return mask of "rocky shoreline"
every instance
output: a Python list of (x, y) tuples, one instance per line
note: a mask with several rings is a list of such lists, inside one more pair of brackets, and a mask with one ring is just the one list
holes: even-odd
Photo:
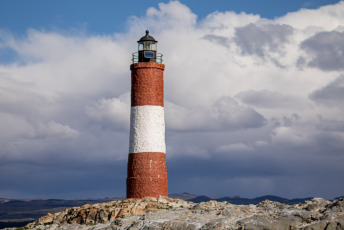
[(329, 230), (344, 229), (344, 198), (332, 201), (328, 201), (321, 198), (315, 198), (304, 203), (289, 205), (267, 200), (263, 201), (256, 205), (236, 205), (225, 202), (210, 201), (198, 203), (165, 197), (157, 197), (159, 198), (132, 199), (95, 204), (89, 204), (78, 207), (70, 208), (54, 214), (49, 214), (40, 218), (36, 221), (27, 225), (25, 229), (47, 229), (51, 230), (56, 229), (115, 229), (119, 230), (130, 229), (229, 229), (237, 230), (242, 229), (248, 230), (271, 229), (291, 229), (316, 230), (324, 229)]

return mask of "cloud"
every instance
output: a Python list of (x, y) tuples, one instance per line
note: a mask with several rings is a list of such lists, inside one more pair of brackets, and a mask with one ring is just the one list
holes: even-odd
[(188, 7), (178, 1), (171, 1), (168, 3), (158, 3), (159, 8), (157, 9), (153, 7), (148, 8), (144, 17), (140, 18), (135, 16), (131, 17), (130, 22), (131, 27), (137, 31), (139, 30), (143, 31), (148, 28), (153, 30), (151, 34), (155, 34), (159, 31), (170, 30), (176, 30), (174, 29), (185, 30), (192, 29), (196, 25), (197, 17)]
[(122, 95), (118, 98), (105, 99), (103, 98), (98, 100), (94, 105), (90, 106), (86, 106), (85, 110), (87, 115), (95, 121), (102, 125), (105, 128), (110, 127), (121, 130), (121, 129), (128, 130), (129, 126), (130, 110), (130, 97), (129, 93), (125, 93), (127, 94)]
[(42, 137), (44, 138), (49, 137), (68, 138), (76, 138), (79, 134), (79, 132), (78, 131), (71, 128), (69, 126), (57, 123), (55, 121), (51, 121), (46, 124), (44, 124), (40, 123), (36, 125), (36, 131), (34, 137), (38, 137), (38, 138)]
[(337, 77), (334, 81), (323, 87), (314, 91), (310, 96), (311, 99), (315, 101), (315, 102), (328, 107), (336, 106), (334, 107), (344, 108), (344, 103), (342, 99), (343, 99), (344, 95), (344, 76)]
[(201, 21), (201, 23), (202, 29), (207, 30), (213, 34), (234, 34), (237, 27), (243, 27), (249, 24), (259, 22), (262, 18), (258, 15), (248, 14), (244, 12), (242, 12), (238, 14), (232, 11), (223, 12), (215, 11), (207, 16), (206, 18)]
[(264, 117), (249, 107), (239, 105), (237, 101), (230, 97), (223, 97), (216, 101), (212, 107), (205, 110), (194, 110), (186, 108), (170, 103), (166, 103), (166, 119), (168, 129), (182, 131), (220, 131), (253, 128), (257, 128), (264, 125)]
[(276, 109), (277, 108), (291, 108), (300, 107), (301, 105), (299, 100), (296, 96), (283, 94), (283, 93), (269, 91), (269, 90), (258, 91), (250, 90), (251, 91), (240, 92), (236, 97), (240, 99), (243, 102), (247, 104), (259, 107)]
[(333, 31), (329, 32), (321, 32), (307, 39), (301, 43), (300, 47), (308, 53), (310, 61), (305, 61), (305, 58), (301, 57), (298, 63), (306, 64), (309, 66), (319, 68), (326, 71), (340, 70), (344, 70), (344, 32)]
[(307, 137), (302, 131), (289, 127), (282, 126), (275, 129), (272, 137), (272, 141), (283, 146), (290, 146), (294, 147), (302, 145), (309, 145), (308, 135)]
[[(311, 10), (300, 10), (272, 20), (262, 18), (258, 15), (229, 12), (213, 12), (205, 18), (200, 18), (185, 5), (177, 1), (160, 3), (157, 8), (149, 8), (143, 17), (130, 17), (125, 32), (106, 35), (87, 35), (80, 33), (28, 29), (27, 35), (19, 38), (8, 32), (0, 32), (0, 60), (6, 59), (9, 50), (16, 55), (0, 65), (0, 176), (0, 198), (11, 193), (18, 197), (75, 198), (94, 196), (123, 196), (125, 189), (126, 165), (129, 143), (130, 75), (131, 54), (137, 50), (136, 42), (147, 28), (158, 41), (158, 52), (164, 53), (164, 64), (166, 137), (170, 192), (189, 192), (209, 194), (252, 196), (274, 194), (288, 197), (299, 196), (323, 196), (328, 199), (343, 194), (344, 188), (339, 182), (343, 173), (343, 106), (342, 48), (344, 2)], [(323, 181), (327, 186), (319, 186), (319, 180)]]
[(309, 36), (311, 36), (321, 31), (325, 31), (338, 30), (342, 29), (344, 18), (342, 12), (344, 6), (344, 2), (342, 0), (336, 4), (332, 5), (323, 6), (318, 9), (301, 9), (298, 11), (289, 13), (282, 17), (276, 19), (276, 22), (289, 25), (301, 31)]
[(343, 132), (344, 130), (344, 121), (333, 120), (329, 120), (325, 119), (325, 120), (320, 117), (321, 121), (317, 128), (324, 131), (336, 131)]
[(293, 33), (293, 28), (288, 25), (282, 25), (268, 24), (259, 26), (251, 23), (251, 24), (241, 27), (236, 28), (234, 42), (240, 47), (242, 54), (247, 55), (255, 55), (262, 58), (268, 57), (272, 53), (278, 53), (282, 54), (283, 50), (283, 44), (287, 42), (289, 37)]
[(225, 47), (227, 47), (228, 46), (230, 41), (229, 40), (228, 38), (221, 36), (214, 35), (208, 34), (203, 37), (204, 39), (214, 43), (217, 44), (221, 45)]
[(252, 147), (249, 146), (243, 143), (235, 143), (237, 144), (222, 145), (217, 148), (216, 152), (237, 152), (248, 151), (252, 150)]

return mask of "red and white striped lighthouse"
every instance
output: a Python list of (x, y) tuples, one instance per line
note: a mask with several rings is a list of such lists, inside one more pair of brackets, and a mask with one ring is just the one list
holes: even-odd
[(165, 127), (164, 112), (164, 88), (163, 73), (165, 65), (162, 62), (162, 54), (157, 53), (157, 41), (150, 35), (148, 29), (145, 34), (138, 42), (138, 52), (133, 54), (133, 63), (130, 67), (131, 71), (131, 105), (130, 128), (130, 140), (127, 175), (127, 198), (138, 198), (164, 196), (168, 196), (168, 184), (166, 162)]

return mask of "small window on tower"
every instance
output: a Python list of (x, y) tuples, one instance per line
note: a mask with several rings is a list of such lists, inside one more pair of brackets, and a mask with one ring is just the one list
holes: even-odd
[(139, 47), (137, 48), (140, 50), (138, 51), (143, 50), (143, 44), (141, 43), (139, 43)]
[(158, 44), (155, 43), (151, 44), (150, 50), (152, 50), (156, 51), (157, 49), (157, 45)]
[(144, 51), (144, 57), (147, 58), (154, 58), (154, 52), (150, 51)]

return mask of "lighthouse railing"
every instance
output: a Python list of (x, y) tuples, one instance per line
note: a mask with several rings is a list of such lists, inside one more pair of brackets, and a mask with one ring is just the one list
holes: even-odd
[[(134, 63), (138, 63), (139, 61), (139, 57), (138, 52), (136, 52), (132, 54), (132, 61), (133, 65)], [(163, 60), (163, 54), (159, 53), (156, 53), (156, 58), (155, 56), (156, 61), (155, 62), (162, 64)]]

